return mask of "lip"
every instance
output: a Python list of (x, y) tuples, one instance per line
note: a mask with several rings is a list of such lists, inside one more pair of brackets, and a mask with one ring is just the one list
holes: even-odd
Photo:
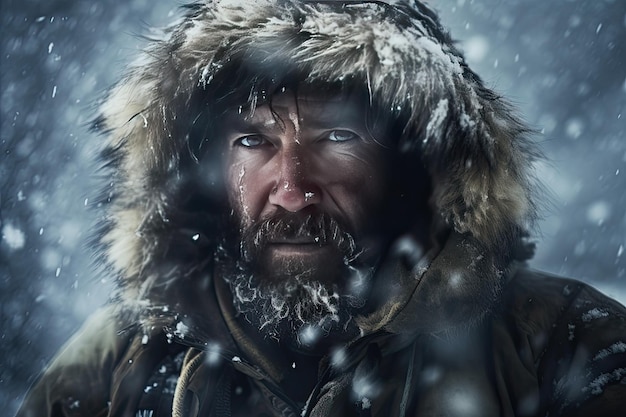
[(306, 237), (301, 237), (278, 239), (269, 242), (269, 244), (274, 245), (307, 245), (324, 246), (319, 237), (305, 236)]
[(321, 244), (308, 240), (304, 242), (296, 242), (292, 241), (286, 242), (283, 241), (279, 242), (273, 242), (268, 246), (273, 252), (288, 255), (302, 255), (318, 253), (327, 249), (328, 249), (328, 245)]

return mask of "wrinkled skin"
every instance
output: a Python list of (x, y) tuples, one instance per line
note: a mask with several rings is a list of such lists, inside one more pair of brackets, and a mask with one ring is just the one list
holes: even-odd
[(312, 332), (326, 335), (325, 343), (349, 340), (359, 334), (353, 317), (367, 305), (371, 290), (373, 273), (393, 234), (387, 226), (389, 192), (391, 152), (384, 125), (367, 123), (367, 102), (360, 96), (344, 94), (336, 95), (287, 90), (273, 96), (271, 101), (253, 108), (235, 108), (218, 122), (223, 145), (225, 186), (240, 244), (236, 248), (229, 244), (231, 261), (224, 262), (232, 269), (223, 272), (223, 277), (230, 285), (236, 310), (267, 337), (296, 341), (298, 345), (320, 342), (317, 337), (306, 336)]
[[(226, 187), (229, 200), (243, 234), (266, 219), (285, 220), (295, 229), (310, 216), (328, 215), (337, 221), (345, 231), (355, 238), (357, 246), (363, 251), (361, 259), (375, 260), (381, 250), (373, 243), (381, 240), (371, 232), (379, 219), (378, 214), (385, 197), (385, 186), (388, 175), (386, 161), (388, 152), (380, 142), (377, 132), (372, 132), (365, 123), (365, 107), (355, 100), (328, 97), (317, 94), (296, 95), (287, 91), (275, 96), (270, 104), (264, 104), (251, 111), (233, 111), (225, 117), (223, 133), (226, 149)], [(287, 277), (298, 276), (331, 284), (339, 284), (346, 253), (330, 243), (330, 239), (309, 230), (308, 232), (277, 233), (267, 239), (255, 262), (263, 273), (263, 279), (275, 282)]]

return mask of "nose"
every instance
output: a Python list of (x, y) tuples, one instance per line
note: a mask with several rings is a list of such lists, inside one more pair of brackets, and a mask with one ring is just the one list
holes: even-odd
[(279, 163), (277, 180), (269, 196), (269, 203), (276, 206), (279, 206), (290, 212), (297, 212), (311, 205), (319, 204), (322, 198), (321, 189), (316, 183), (310, 172), (310, 168), (307, 163), (305, 149), (301, 149), (300, 144), (294, 144), (279, 151)]

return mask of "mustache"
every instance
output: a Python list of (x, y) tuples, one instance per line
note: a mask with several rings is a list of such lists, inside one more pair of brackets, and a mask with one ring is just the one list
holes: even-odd
[(357, 246), (352, 232), (336, 218), (326, 213), (317, 213), (305, 215), (287, 212), (278, 212), (256, 223), (244, 231), (242, 238), (244, 249), (249, 253), (256, 253), (262, 250), (270, 243), (298, 240), (310, 241), (320, 245), (331, 245), (338, 249), (349, 261), (357, 255)]

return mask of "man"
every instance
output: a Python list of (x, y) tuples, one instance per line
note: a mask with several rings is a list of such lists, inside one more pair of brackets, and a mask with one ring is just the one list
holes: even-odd
[(581, 283), (526, 270), (524, 263), (533, 252), (525, 239), (535, 217), (535, 183), (530, 171), (538, 153), (513, 111), (470, 70), (431, 10), (417, 2), (345, 1), (222, 1), (192, 4), (184, 18), (155, 43), (108, 96), (96, 125), (108, 139), (104, 155), (112, 173), (103, 197), (108, 207), (100, 241), (108, 270), (119, 278), (120, 292), (110, 306), (90, 320), (58, 356), (27, 397), (19, 416), (591, 416), (620, 416), (626, 399), (626, 312), (622, 306)]

